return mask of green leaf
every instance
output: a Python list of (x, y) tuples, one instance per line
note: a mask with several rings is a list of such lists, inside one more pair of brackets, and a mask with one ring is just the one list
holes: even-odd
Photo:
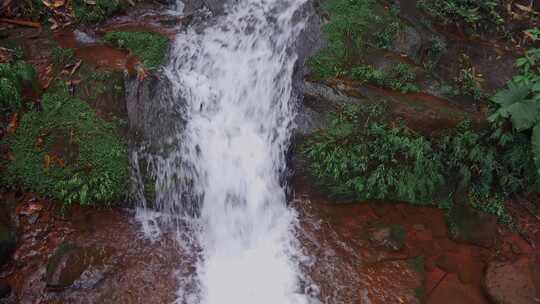
[(509, 115), (510, 113), (512, 124), (516, 130), (521, 131), (529, 129), (535, 125), (540, 119), (540, 103), (533, 100), (527, 100), (527, 101), (515, 103), (511, 105), (507, 108)]
[(540, 82), (536, 82), (533, 86), (532, 89), (534, 92), (540, 92)]
[(531, 90), (531, 86), (523, 83), (519, 83), (511, 80), (508, 84), (508, 88), (500, 91), (491, 98), (491, 102), (492, 101), (498, 104), (503, 107), (506, 107), (517, 102), (524, 100), (529, 94)]
[(534, 126), (531, 139), (533, 154), (534, 159), (536, 166), (538, 176), (540, 176), (540, 123), (538, 123)]

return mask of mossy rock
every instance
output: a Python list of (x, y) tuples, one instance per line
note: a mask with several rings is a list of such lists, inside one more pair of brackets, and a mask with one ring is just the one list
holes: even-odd
[(147, 69), (157, 69), (163, 64), (167, 53), (169, 40), (168, 38), (158, 33), (147, 31), (113, 31), (105, 34), (105, 40), (117, 47), (128, 49), (139, 58)]
[(123, 197), (128, 179), (128, 166), (127, 145), (124, 139), (120, 137), (115, 126), (98, 117), (95, 112), (86, 102), (70, 96), (65, 88), (61, 87), (43, 96), (43, 111), (30, 111), (23, 116), (15, 133), (1, 142), (10, 148), (14, 159), (5, 164), (6, 171), (1, 180), (8, 186), (30, 190), (62, 201), (67, 204), (76, 203), (86, 204), (105, 203), (113, 203)]
[(45, 278), (48, 287), (54, 289), (62, 289), (71, 286), (76, 280), (80, 278), (83, 272), (87, 269), (90, 264), (90, 260), (87, 255), (84, 249), (76, 245), (69, 243), (62, 243), (55, 252), (49, 259), (47, 266)]

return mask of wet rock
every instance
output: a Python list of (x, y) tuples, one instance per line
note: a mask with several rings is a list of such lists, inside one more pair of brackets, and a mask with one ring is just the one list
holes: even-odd
[(48, 287), (52, 289), (61, 289), (69, 287), (77, 280), (78, 280), (90, 264), (90, 260), (86, 250), (76, 245), (69, 243), (62, 243), (48, 261), (46, 273), (46, 282)]
[(369, 240), (376, 246), (380, 247), (384, 247), (388, 249), (396, 251), (402, 249), (405, 243), (406, 234), (406, 230), (402, 227), (398, 225), (394, 225), (390, 226), (377, 227), (373, 228), (369, 231)]
[(422, 42), (421, 36), (417, 30), (413, 27), (407, 26), (403, 31), (399, 33), (397, 37), (394, 41), (394, 43), (390, 50), (394, 52), (404, 54), (408, 57), (414, 60), (420, 57), (418, 55), (421, 48)]
[(488, 295), (495, 303), (502, 304), (515, 304), (536, 303), (540, 301), (540, 255), (529, 255), (521, 258), (514, 262), (494, 262), (490, 263), (486, 272), (485, 281), (485, 288)]
[(11, 289), (10, 285), (4, 282), (0, 282), (0, 299), (4, 298), (9, 296), (11, 292)]
[(457, 275), (453, 274), (447, 274), (440, 283), (427, 298), (425, 303), (430, 304), (454, 304), (458, 303), (477, 304), (487, 304), (487, 302), (482, 295), (481, 290), (477, 289), (472, 285), (464, 284), (458, 279)]
[(16, 236), (15, 231), (11, 228), (9, 224), (2, 221), (0, 221), (0, 265), (5, 264), (10, 258), (12, 254), (16, 248)]

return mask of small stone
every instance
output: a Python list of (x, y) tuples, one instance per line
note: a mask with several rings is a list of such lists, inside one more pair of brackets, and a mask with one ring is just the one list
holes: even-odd
[(518, 255), (522, 253), (521, 249), (517, 245), (512, 243), (511, 245), (511, 249), (514, 254)]
[(404, 246), (406, 235), (406, 230), (402, 227), (398, 225), (392, 225), (390, 226), (385, 226), (372, 229), (369, 233), (369, 240), (376, 246), (385, 247), (388, 249), (396, 251), (400, 250)]
[(422, 231), (426, 230), (426, 227), (422, 224), (417, 224), (413, 225), (413, 228), (418, 231)]
[(32, 225), (36, 223), (39, 217), (39, 214), (37, 213), (35, 213), (31, 215), (28, 218), (28, 223)]

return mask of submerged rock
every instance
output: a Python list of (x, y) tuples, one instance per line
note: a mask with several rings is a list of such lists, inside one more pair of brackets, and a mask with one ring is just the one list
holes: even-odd
[(85, 260), (83, 249), (75, 245), (68, 243), (62, 243), (48, 261), (46, 275), (46, 282), (48, 287), (55, 289), (65, 288), (71, 286), (81, 275), (88, 266), (88, 264)]
[(396, 251), (402, 249), (405, 243), (406, 234), (406, 230), (402, 227), (398, 225), (390, 225), (392, 226), (377, 227), (369, 231), (369, 239), (375, 246), (384, 247), (388, 249)]
[(62, 243), (48, 261), (45, 277), (47, 286), (52, 289), (63, 289), (72, 286), (78, 288), (92, 288), (103, 279), (109, 267), (105, 267), (102, 262), (103, 256), (100, 251), (92, 247), (84, 248), (74, 244), (68, 243)]
[(513, 262), (494, 262), (490, 263), (486, 272), (485, 281), (485, 288), (488, 295), (495, 303), (502, 304), (515, 304), (538, 303), (540, 300), (540, 255), (530, 255), (521, 258)]

